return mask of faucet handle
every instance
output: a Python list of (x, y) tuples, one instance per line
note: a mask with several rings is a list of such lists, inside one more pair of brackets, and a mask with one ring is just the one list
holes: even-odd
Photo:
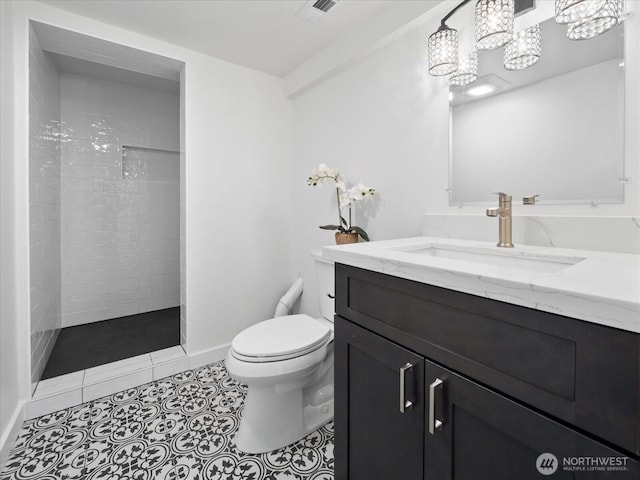
[(500, 200), (505, 200), (510, 201), (512, 197), (509, 195), (505, 193), (501, 192), (493, 192), (494, 195), (498, 195)]
[(536, 203), (536, 198), (540, 196), (541, 195), (536, 194), (534, 195), (523, 196), (523, 205), (535, 205)]

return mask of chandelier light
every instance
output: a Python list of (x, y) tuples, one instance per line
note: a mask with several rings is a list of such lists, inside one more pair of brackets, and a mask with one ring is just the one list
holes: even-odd
[(604, 33), (622, 21), (624, 9), (623, 0), (605, 0), (603, 7), (591, 16), (583, 20), (569, 24), (567, 36), (572, 40), (583, 40), (592, 38)]
[(533, 65), (540, 59), (541, 53), (541, 32), (540, 25), (536, 24), (519, 32), (513, 36), (513, 40), (506, 45), (504, 53), (504, 67), (508, 70), (521, 70), (529, 67)]
[[(478, 50), (492, 50), (506, 45), (504, 53), (504, 67), (508, 70), (521, 70), (534, 65), (541, 57), (541, 32), (540, 23), (514, 34), (515, 0), (476, 0), (475, 9), (475, 29), (476, 49), (471, 54), (459, 56), (459, 31), (450, 27), (445, 23), (452, 15), (472, 0), (463, 0), (443, 18), (437, 31), (428, 37), (428, 66), (430, 74), (436, 76), (449, 76), (449, 85), (454, 86), (463, 86), (475, 81), (478, 75)], [(624, 20), (624, 0), (555, 0), (555, 19), (557, 23), (568, 23), (568, 39), (579, 40), (592, 38), (605, 32)]]
[(606, 0), (556, 0), (555, 5), (555, 19), (556, 23), (572, 23), (580, 21), (592, 16), (602, 8), (606, 2)]
[(438, 30), (429, 37), (428, 42), (429, 74), (436, 76), (441, 76), (448, 75), (456, 71), (457, 67), (458, 51), (458, 47), (459, 39), (457, 30), (449, 28), (443, 23)]
[(514, 26), (515, 7), (514, 0), (480, 0), (476, 3), (475, 12), (475, 22), (476, 48), (480, 50), (490, 50), (498, 48), (506, 44), (512, 39)]
[(460, 55), (457, 71), (450, 77), (450, 85), (455, 86), (464, 86), (469, 84), (476, 80), (478, 76), (478, 53), (474, 50), (473, 52), (467, 55)]

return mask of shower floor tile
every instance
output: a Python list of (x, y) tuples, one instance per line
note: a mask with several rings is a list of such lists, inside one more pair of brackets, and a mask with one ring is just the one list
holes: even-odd
[(244, 454), (236, 449), (232, 439), (238, 429), (247, 388), (230, 377), (221, 361), (196, 370), (190, 370), (25, 422), (4, 469), (0, 475), (0, 480), (108, 479), (121, 478), (148, 480), (190, 479), (303, 480), (333, 480), (333, 421), (294, 444), (273, 452), (255, 455)]
[(180, 320), (179, 306), (145, 313), (63, 328), (60, 332), (42, 376), (43, 380), (132, 357), (180, 345)]

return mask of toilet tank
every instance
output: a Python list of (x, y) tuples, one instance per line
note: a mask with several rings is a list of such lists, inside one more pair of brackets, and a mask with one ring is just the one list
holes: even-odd
[(323, 257), (321, 250), (314, 250), (311, 253), (315, 261), (316, 267), (317, 290), (321, 315), (326, 319), (333, 322), (335, 309), (335, 289), (334, 280), (335, 276), (334, 271), (334, 262)]

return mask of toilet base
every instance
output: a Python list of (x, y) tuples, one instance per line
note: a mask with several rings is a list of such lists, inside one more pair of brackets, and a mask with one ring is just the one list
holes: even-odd
[(292, 384), (288, 382), (276, 384), (265, 384), (248, 382), (248, 389), (239, 429), (234, 440), (238, 449), (246, 453), (262, 453), (276, 450), (298, 441), (333, 419), (334, 415), (334, 377), (333, 373), (334, 359), (333, 344), (329, 344), (326, 360), (315, 370), (304, 375)]
[(267, 387), (255, 386), (249, 389), (245, 402), (239, 429), (234, 440), (237, 448), (246, 453), (257, 454), (276, 450), (296, 442), (333, 419), (333, 396), (319, 405), (308, 405), (303, 407), (304, 393), (299, 389), (280, 393), (276, 392), (274, 387)]

